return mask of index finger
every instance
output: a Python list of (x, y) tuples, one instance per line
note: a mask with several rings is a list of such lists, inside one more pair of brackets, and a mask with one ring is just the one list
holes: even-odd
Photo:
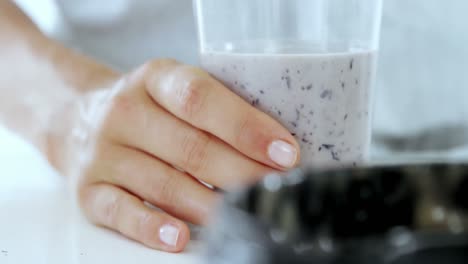
[(158, 103), (174, 115), (190, 124), (219, 138), (250, 158), (274, 168), (281, 169), (291, 168), (297, 164), (299, 157), (299, 146), (289, 131), (272, 118), (253, 107), (202, 70), (194, 67), (176, 64), (165, 67), (157, 63), (155, 65), (149, 64), (145, 71), (147, 75), (146, 88), (151, 97)]

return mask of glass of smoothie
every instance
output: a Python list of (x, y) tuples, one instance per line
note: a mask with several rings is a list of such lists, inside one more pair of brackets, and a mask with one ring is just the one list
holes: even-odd
[(363, 165), (367, 161), (371, 137), (371, 99), (376, 70), (376, 62), (379, 40), (382, 0), (195, 0), (194, 3), (198, 26), (201, 66), (237, 94), (254, 106), (270, 115), (289, 129), (301, 145), (301, 165), (319, 167), (334, 167)]

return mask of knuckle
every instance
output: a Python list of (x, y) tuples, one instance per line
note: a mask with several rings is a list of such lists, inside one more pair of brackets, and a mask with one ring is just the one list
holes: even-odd
[(153, 60), (149, 61), (144, 64), (137, 70), (137, 74), (135, 75), (139, 76), (139, 78), (147, 81), (153, 79), (156, 73), (157, 74), (167, 70), (179, 64), (176, 60), (170, 59), (156, 59), (158, 60)]
[(123, 121), (126, 120), (132, 122), (137, 122), (145, 112), (143, 108), (144, 106), (138, 97), (126, 92), (121, 92), (112, 96), (107, 104), (106, 109), (98, 127), (99, 130), (105, 134), (114, 134), (118, 131), (121, 131), (121, 126)]
[(202, 172), (206, 170), (207, 165), (208, 153), (208, 148), (211, 141), (210, 137), (204, 133), (197, 130), (197, 131), (185, 134), (181, 143), (182, 159), (182, 168), (192, 174), (197, 175)]
[(245, 150), (257, 151), (258, 150), (266, 150), (272, 139), (273, 141), (272, 134), (273, 128), (269, 125), (263, 120), (261, 115), (248, 111), (240, 117), (237, 122), (235, 135), (234, 139), (234, 144), (239, 148)]
[(121, 209), (122, 197), (104, 188), (103, 190), (103, 185), (97, 184), (92, 184), (90, 185), (86, 185), (79, 189), (77, 194), (79, 204), (85, 215), (90, 221), (96, 224), (106, 226), (110, 228), (114, 228), (118, 230), (118, 218)]
[(84, 204), (84, 201), (88, 200), (84, 198), (86, 198), (90, 196), (89, 192), (87, 190), (89, 187), (96, 183), (100, 181), (100, 176), (97, 172), (96, 166), (97, 165), (91, 164), (95, 162), (91, 161), (89, 164), (79, 165), (81, 167), (72, 180), (74, 184), (77, 188), (77, 194), (81, 205), (82, 204)]
[(118, 218), (119, 216), (122, 204), (122, 197), (115, 194), (111, 194), (113, 195), (109, 195), (103, 207), (104, 207), (102, 211), (102, 221), (105, 225), (116, 228), (116, 229), (120, 231)]
[(136, 235), (138, 240), (145, 244), (150, 245), (154, 243), (156, 239), (154, 235), (155, 230), (158, 230), (159, 221), (155, 218), (155, 216), (148, 212), (146, 212), (139, 216), (139, 218), (137, 226)]
[(175, 97), (181, 112), (184, 116), (188, 118), (192, 118), (196, 116), (201, 110), (203, 108), (207, 90), (207, 80), (200, 78), (195, 78), (195, 79), (182, 83), (175, 91)]
[(114, 95), (112, 99), (111, 100), (110, 112), (108, 112), (112, 115), (120, 115), (131, 112), (133, 108), (135, 105), (135, 103), (132, 97), (125, 93), (119, 93), (115, 95)]
[(102, 116), (99, 125), (97, 126), (98, 132), (112, 131), (122, 118), (128, 117), (130, 112), (132, 111), (133, 105), (131, 98), (127, 94), (120, 93), (113, 96), (109, 100), (105, 108)]
[(236, 133), (235, 144), (242, 147), (243, 144), (245, 144), (245, 138), (248, 137), (254, 136), (251, 132), (256, 130), (255, 127), (257, 122), (255, 122), (253, 115), (249, 114), (245, 114), (240, 117), (238, 125), (238, 133)]
[(170, 67), (178, 64), (177, 60), (171, 59), (154, 59), (156, 60), (151, 60), (142, 65), (142, 71), (144, 74), (144, 76), (149, 76), (156, 72), (158, 72), (168, 67)]
[(153, 181), (150, 185), (150, 190), (158, 204), (162, 205), (166, 205), (177, 204), (178, 200), (177, 191), (179, 191), (177, 178), (168, 171), (163, 175), (159, 181)]

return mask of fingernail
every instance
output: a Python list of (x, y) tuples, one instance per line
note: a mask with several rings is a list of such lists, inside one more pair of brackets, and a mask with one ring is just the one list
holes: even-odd
[(295, 163), (297, 158), (297, 151), (295, 147), (290, 144), (286, 142), (281, 140), (278, 140), (271, 143), (268, 149), (268, 152), (270, 159), (280, 166), (287, 168), (294, 166)]
[(160, 228), (159, 233), (160, 240), (167, 245), (174, 247), (178, 244), (177, 243), (179, 235), (179, 229), (176, 227), (172, 225), (165, 225)]

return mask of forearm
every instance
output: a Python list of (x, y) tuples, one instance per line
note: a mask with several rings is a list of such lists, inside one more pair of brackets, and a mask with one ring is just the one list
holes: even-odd
[(100, 87), (104, 87), (106, 83), (114, 80), (119, 75), (107, 67), (99, 64), (88, 58), (73, 52), (43, 35), (31, 21), (9, 0), (0, 0), (0, 121), (10, 129), (19, 134), (49, 156), (50, 134), (60, 134), (56, 130), (64, 130), (67, 122), (66, 112), (68, 107), (79, 95)]

